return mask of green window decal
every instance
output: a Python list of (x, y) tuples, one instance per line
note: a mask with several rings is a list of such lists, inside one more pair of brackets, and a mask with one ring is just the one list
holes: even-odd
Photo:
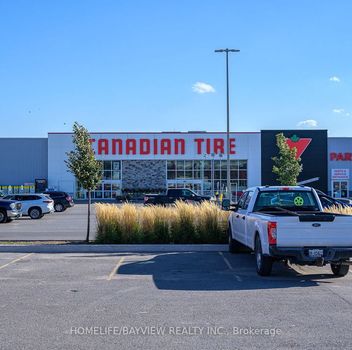
[(298, 196), (294, 198), (294, 205), (297, 206), (303, 206), (304, 204), (304, 199), (300, 196)]

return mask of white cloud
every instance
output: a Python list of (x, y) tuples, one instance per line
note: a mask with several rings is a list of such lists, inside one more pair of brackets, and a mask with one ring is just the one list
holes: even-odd
[(339, 114), (344, 113), (344, 109), (340, 108), (336, 108), (332, 110), (334, 112), (332, 113), (336, 113)]
[(336, 108), (332, 110), (333, 113), (340, 114), (340, 115), (349, 117), (351, 114), (351, 113), (346, 111), (342, 108)]
[(192, 87), (193, 91), (200, 94), (209, 93), (214, 93), (215, 91), (214, 87), (209, 84), (202, 82), (196, 82)]
[(316, 120), (312, 120), (311, 119), (307, 120), (301, 121), (296, 125), (299, 127), (306, 127), (313, 128), (318, 126), (318, 122)]
[(333, 76), (328, 79), (333, 82), (338, 82), (336, 83), (340, 82), (340, 78), (336, 76)]

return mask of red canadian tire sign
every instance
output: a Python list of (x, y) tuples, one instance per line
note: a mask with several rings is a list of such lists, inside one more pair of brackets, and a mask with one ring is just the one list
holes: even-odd
[[(227, 152), (227, 142), (226, 133), (218, 132), (193, 132), (135, 133), (115, 133), (111, 132), (101, 133), (96, 133), (92, 132), (90, 135), (90, 140), (97, 159), (102, 160), (148, 160), (152, 159), (167, 160), (189, 159), (194, 160), (199, 159), (203, 160), (220, 159), (225, 159)], [(254, 132), (237, 132), (230, 134), (229, 151), (231, 159), (250, 159), (252, 154), (256, 159), (260, 160), (260, 133)], [(52, 152), (57, 149), (65, 150), (63, 154), (72, 148), (72, 133), (65, 134), (51, 133), (49, 136), (49, 147)]]
[(296, 148), (296, 158), (300, 158), (303, 153), (307, 148), (311, 142), (312, 140), (312, 138), (300, 138), (296, 135), (294, 135), (290, 138), (288, 138), (287, 137), (286, 142), (290, 148), (291, 149)]

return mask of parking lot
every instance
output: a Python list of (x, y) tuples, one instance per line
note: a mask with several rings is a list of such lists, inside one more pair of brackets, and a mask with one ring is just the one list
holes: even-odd
[[(63, 212), (59, 213), (48, 214), (38, 220), (33, 220), (28, 217), (22, 217), (10, 223), (0, 225), (0, 240), (84, 240), (86, 235), (87, 219), (87, 204), (76, 204), (74, 207), (70, 208)], [(94, 205), (92, 205), (91, 225), (92, 231), (91, 239), (94, 238), (96, 223), (94, 211)]]
[(158, 349), (293, 349), (346, 349), (351, 347), (351, 332), (350, 328), (352, 297), (351, 272), (344, 278), (333, 278), (329, 268), (276, 266), (271, 277), (263, 278), (256, 275), (253, 254), (231, 255), (225, 252), (137, 254), (48, 254), (0, 253), (0, 329), (1, 349)]

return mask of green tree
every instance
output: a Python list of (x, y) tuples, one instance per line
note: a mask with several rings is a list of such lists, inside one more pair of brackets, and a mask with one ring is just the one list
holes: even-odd
[(90, 226), (91, 200), (91, 192), (96, 188), (102, 177), (102, 166), (100, 162), (95, 159), (95, 155), (90, 140), (90, 136), (87, 129), (81, 125), (75, 122), (73, 126), (73, 138), (74, 150), (66, 153), (68, 158), (65, 162), (68, 168), (68, 171), (74, 175), (83, 188), (87, 191), (88, 201), (88, 216), (87, 229), (86, 242), (89, 242)]
[(276, 134), (276, 143), (279, 150), (279, 154), (278, 157), (272, 157), (274, 165), (272, 170), (274, 174), (278, 175), (277, 180), (281, 185), (286, 185), (290, 186), (297, 185), (297, 179), (303, 168), (301, 162), (301, 158), (296, 158), (297, 149), (296, 147), (290, 148), (283, 133)]

